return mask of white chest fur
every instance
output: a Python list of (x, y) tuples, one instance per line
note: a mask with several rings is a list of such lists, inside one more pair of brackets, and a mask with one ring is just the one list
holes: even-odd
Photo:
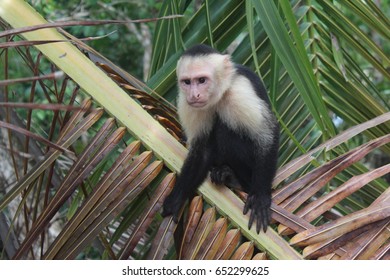
[(258, 140), (263, 145), (266, 143), (271, 143), (272, 139), (272, 133), (271, 124), (269, 120), (270, 113), (265, 101), (259, 98), (248, 79), (242, 76), (237, 76), (234, 81), (230, 89), (225, 94), (217, 108), (217, 112), (223, 122), (228, 125), (231, 129), (245, 133), (252, 137), (255, 141)]

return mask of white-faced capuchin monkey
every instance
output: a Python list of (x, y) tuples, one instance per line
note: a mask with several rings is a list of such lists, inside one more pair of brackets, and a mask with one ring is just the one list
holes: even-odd
[(177, 222), (180, 209), (188, 198), (193, 194), (206, 178), (210, 171), (211, 182), (220, 185), (236, 185), (237, 180), (243, 190), (249, 194), (243, 211), (245, 215), (250, 209), (249, 229), (255, 220), (257, 233), (262, 228), (265, 232), (270, 221), (271, 190), (272, 182), (276, 172), (279, 140), (279, 127), (276, 119), (272, 112), (270, 102), (263, 84), (259, 77), (251, 70), (241, 65), (234, 64), (229, 55), (223, 55), (207, 45), (197, 45), (184, 52), (177, 64), (177, 73), (179, 93), (178, 102), (178, 114), (189, 144), (189, 152), (182, 168), (176, 184), (173, 190), (164, 202), (163, 211), (163, 216), (173, 215), (175, 221)]

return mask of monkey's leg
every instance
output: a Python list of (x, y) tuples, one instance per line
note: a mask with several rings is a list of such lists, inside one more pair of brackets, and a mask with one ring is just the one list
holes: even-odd
[(209, 170), (210, 170), (212, 160), (210, 154), (210, 148), (207, 144), (207, 141), (199, 141), (194, 144), (190, 150), (181, 170), (181, 174), (179, 175), (175, 186), (164, 202), (162, 215), (164, 216), (173, 215), (175, 222), (177, 222), (179, 213), (181, 208), (187, 199), (192, 195), (205, 179)]

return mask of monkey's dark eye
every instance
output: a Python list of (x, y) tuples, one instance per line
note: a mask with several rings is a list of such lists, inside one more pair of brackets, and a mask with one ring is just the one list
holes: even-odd
[(202, 77), (200, 78), (199, 79), (199, 83), (201, 84), (205, 83), (206, 79), (207, 78)]
[(184, 84), (189, 85), (191, 84), (189, 83), (191, 83), (189, 79), (185, 79), (181, 82), (184, 82)]

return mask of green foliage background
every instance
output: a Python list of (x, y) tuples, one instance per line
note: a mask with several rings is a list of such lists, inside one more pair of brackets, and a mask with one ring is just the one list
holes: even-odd
[[(390, 127), (389, 121), (371, 127), (365, 127), (367, 121), (387, 116), (390, 108), (390, 20), (390, 1), (330, 1), (326, 0), (284, 1), (218, 1), (214, 0), (198, 1), (177, 0), (157, 1), (50, 1), (30, 0), (30, 4), (46, 19), (56, 21), (114, 19), (125, 20), (177, 15), (184, 16), (150, 23), (68, 27), (64, 29), (77, 38), (91, 38), (86, 43), (126, 71), (145, 82), (146, 87), (134, 79), (125, 80), (131, 89), (125, 94), (108, 79), (97, 80), (97, 72), (84, 72), (84, 65), (78, 61), (66, 73), (79, 84), (91, 81), (94, 87), (78, 91), (75, 82), (46, 80), (42, 83), (16, 83), (3, 88), (8, 102), (31, 103), (37, 105), (34, 109), (12, 108), (21, 127), (55, 142), (60, 136), (69, 113), (38, 109), (41, 104), (79, 104), (90, 95), (106, 112), (86, 134), (71, 146), (75, 159), (64, 155), (52, 165), (45, 165), (41, 158), (51, 150), (39, 143), (42, 152), (31, 159), (14, 160), (14, 181), (1, 188), (0, 203), (0, 215), (6, 215), (11, 207), (11, 198), (22, 197), (32, 204), (21, 202), (8, 218), (16, 223), (8, 228), (8, 223), (1, 222), (0, 232), (15, 233), (24, 243), (15, 249), (22, 257), (32, 243), (25, 243), (24, 237), (33, 230), (50, 244), (49, 226), (36, 223), (40, 218), (46, 219), (47, 202), (53, 202), (70, 184), (64, 178), (84, 174), (81, 183), (68, 192), (68, 200), (59, 206), (60, 224), (75, 223), (78, 232), (96, 222), (94, 230), (83, 232), (85, 240), (68, 232), (54, 241), (63, 245), (48, 250), (52, 256), (74, 258), (70, 250), (77, 248), (80, 258), (127, 258), (122, 252), (135, 235), (143, 239), (130, 258), (176, 258), (179, 254), (171, 243), (155, 244), (161, 240), (173, 240), (174, 227), (157, 212), (151, 212), (150, 195), (162, 195), (163, 191), (155, 193), (157, 186), (169, 172), (178, 172), (185, 150), (173, 137), (166, 137), (166, 132), (130, 97), (144, 91), (161, 96), (173, 104), (177, 96), (175, 70), (176, 60), (184, 49), (196, 43), (207, 43), (222, 51), (230, 52), (234, 61), (249, 66), (263, 79), (282, 128), (279, 162), (280, 170), (275, 182), (275, 214), (284, 211), (267, 235), (255, 235), (247, 230), (245, 218), (241, 214), (240, 201), (230, 202), (230, 193), (220, 193), (206, 184), (199, 189), (206, 205), (198, 209), (211, 223), (197, 226), (199, 231), (211, 228), (217, 218), (224, 220), (228, 229), (237, 226), (245, 237), (241, 248), (263, 250), (273, 258), (295, 258), (298, 252), (285, 241), (295, 240), (289, 234), (283, 235), (282, 225), (289, 221), (298, 237), (330, 224), (337, 230), (343, 227), (337, 222), (361, 212), (369, 216), (373, 204), (386, 215), (389, 210), (388, 201), (389, 172), (385, 172), (389, 161), (390, 149), (388, 142)], [(127, 204), (112, 208), (116, 215), (107, 220), (90, 204), (91, 219), (72, 219), (85, 212), (81, 205), (103, 188), (99, 181), (117, 161), (117, 157), (127, 145), (140, 144), (134, 139), (141, 139), (143, 146), (139, 153), (154, 153), (152, 166), (164, 166), (163, 170), (146, 189), (133, 183), (125, 186), (139, 192)], [(50, 74), (54, 68), (45, 56), (52, 58), (45, 51), (42, 59), (35, 47), (6, 48), (1, 54), (2, 64), (0, 78), (10, 79)], [(96, 165), (90, 161), (103, 150), (90, 151), (88, 160), (82, 157), (94, 137), (103, 130), (109, 116), (128, 129), (119, 148)], [(298, 212), (320, 198), (327, 198), (350, 181), (362, 177), (353, 186), (358, 189), (352, 194), (331, 205), (328, 213), (306, 221)], [(371, 233), (384, 225), (373, 224), (373, 228), (364, 233), (383, 237), (383, 246), (368, 242), (376, 251), (385, 250), (387, 231)], [(383, 141), (381, 147), (366, 155), (362, 151), (368, 141)], [(191, 239), (195, 243), (186, 257), (195, 258), (204, 239)], [(26, 154), (32, 154), (30, 137), (22, 135), (20, 142)], [(345, 157), (340, 170), (334, 161), (353, 151), (356, 147), (356, 160)], [(28, 172), (37, 166), (43, 170), (39, 180), (26, 184), (35, 177)], [(44, 242), (33, 246), (42, 253), (33, 258), (42, 257), (47, 248)], [(295, 184), (296, 192), (286, 199), (282, 194)], [(325, 231), (320, 233), (329, 241), (337, 236)], [(359, 135), (349, 130), (357, 125), (364, 128)], [(311, 172), (325, 169), (319, 181)], [(370, 172), (378, 169), (385, 174), (372, 177)], [(51, 170), (58, 176), (58, 182), (52, 183)], [(4, 110), (4, 117), (10, 120), (9, 110)], [(6, 152), (16, 158), (11, 146)], [(120, 197), (129, 195), (125, 187)], [(111, 206), (110, 201), (102, 200), (106, 207)], [(368, 178), (366, 184), (358, 185), (364, 178)], [(326, 170), (333, 163), (336, 170)], [(100, 246), (89, 246), (87, 240)], [(108, 89), (101, 94), (98, 87)], [(162, 115), (152, 113), (155, 120)], [(112, 144), (102, 140), (103, 146)], [(142, 219), (143, 227), (136, 227)], [(23, 40), (23, 35), (12, 40)], [(286, 214), (290, 220), (281, 220)], [(320, 147), (315, 153), (307, 152)], [(305, 163), (295, 161), (304, 158)], [(2, 22), (5, 29), (10, 27)], [(62, 93), (62, 85), (67, 85)]]

